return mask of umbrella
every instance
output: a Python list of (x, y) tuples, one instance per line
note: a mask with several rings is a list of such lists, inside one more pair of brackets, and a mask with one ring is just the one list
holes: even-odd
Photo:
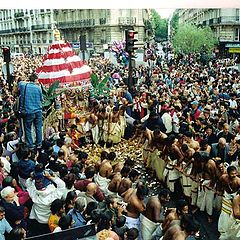
[(60, 81), (60, 85), (71, 86), (76, 86), (89, 87), (90, 83), (91, 68), (89, 66), (85, 65), (83, 61), (81, 60), (79, 56), (75, 55), (74, 51), (69, 43), (61, 40), (59, 40), (48, 47), (47, 52), (44, 56), (42, 65), (35, 70), (38, 76), (39, 82), (45, 85), (49, 85), (58, 80)]

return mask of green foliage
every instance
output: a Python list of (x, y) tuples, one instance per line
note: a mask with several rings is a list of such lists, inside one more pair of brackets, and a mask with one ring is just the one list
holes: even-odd
[(173, 14), (171, 21), (171, 27), (173, 36), (176, 32), (178, 28), (179, 24), (179, 14), (175, 11)]
[(108, 96), (109, 94), (109, 90), (110, 90), (107, 84), (109, 80), (109, 76), (107, 74), (102, 80), (96, 75), (98, 74), (92, 73), (91, 76), (91, 81), (92, 87), (93, 87), (91, 91), (90, 91), (92, 96), (95, 97), (104, 96)]
[(48, 108), (54, 103), (57, 96), (61, 94), (64, 90), (62, 90), (58, 92), (56, 91), (59, 87), (60, 81), (58, 80), (56, 81), (50, 85), (51, 86), (47, 89), (42, 85), (41, 85), (43, 96), (44, 101), (43, 102), (42, 104), (43, 108)]
[(168, 35), (168, 20), (166, 19), (162, 19), (158, 13), (157, 14), (156, 10), (151, 10), (152, 16), (152, 25), (155, 32), (155, 38), (160, 40), (167, 39)]
[(201, 53), (203, 50), (203, 46), (206, 53), (210, 53), (213, 49), (215, 44), (217, 43), (217, 39), (214, 37), (213, 33), (209, 27), (205, 28), (199, 28), (194, 25), (189, 24), (185, 24), (180, 26), (179, 26), (175, 35), (173, 39), (173, 45), (176, 53), (182, 53), (186, 54), (193, 53)]

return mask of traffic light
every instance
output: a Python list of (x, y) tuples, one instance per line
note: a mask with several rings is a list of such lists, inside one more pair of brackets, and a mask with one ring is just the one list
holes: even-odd
[(87, 50), (86, 45), (86, 35), (80, 35), (80, 50), (82, 51), (86, 51)]
[(126, 44), (125, 51), (127, 52), (132, 55), (131, 53), (135, 53), (134, 52), (135, 49), (136, 51), (137, 47), (135, 47), (135, 42), (139, 41), (136, 39), (135, 38), (135, 34), (139, 33), (133, 30), (125, 30), (125, 36)]
[(10, 48), (8, 47), (3, 47), (2, 49), (2, 53), (4, 58), (4, 62), (9, 63), (11, 60), (10, 52)]

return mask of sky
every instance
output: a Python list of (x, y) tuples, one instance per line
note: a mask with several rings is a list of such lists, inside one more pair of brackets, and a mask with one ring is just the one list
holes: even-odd
[(101, 9), (119, 8), (126, 9), (133, 8), (131, 9), (142, 8), (166, 9), (181, 8), (240, 8), (240, 0), (193, 0), (147, 0), (131, 0), (133, 1), (125, 0), (69, 0), (65, 1), (53, 0), (43, 0), (39, 1), (33, 0), (20, 0), (14, 1), (4, 0), (0, 0), (1, 2), (0, 9), (8, 9), (12, 8), (19, 9), (43, 9), (47, 8), (54, 9)]
[(166, 18), (170, 17), (170, 15), (177, 9), (174, 8), (170, 8), (172, 9), (156, 9), (156, 10), (161, 17), (162, 18)]

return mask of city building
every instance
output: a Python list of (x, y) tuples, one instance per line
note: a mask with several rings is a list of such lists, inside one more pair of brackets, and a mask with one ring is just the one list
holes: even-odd
[(233, 54), (238, 56), (240, 53), (240, 12), (238, 7), (234, 9), (178, 9), (179, 19), (179, 24), (187, 23), (191, 23), (200, 26), (209, 26), (219, 41), (219, 45), (217, 51), (222, 55), (229, 56)]
[(148, 38), (149, 33), (146, 27), (146, 23), (150, 18), (148, 9), (74, 9), (2, 9), (0, 12), (0, 46), (10, 46), (12, 52), (17, 52), (42, 54), (46, 52), (47, 48), (54, 40), (54, 30), (56, 27), (60, 31), (62, 38), (71, 43), (74, 48), (79, 49), (79, 35), (86, 35), (87, 49), (89, 52), (96, 53), (102, 53), (115, 41), (120, 41), (125, 39), (125, 29), (133, 29), (138, 32), (138, 43), (140, 47)]

